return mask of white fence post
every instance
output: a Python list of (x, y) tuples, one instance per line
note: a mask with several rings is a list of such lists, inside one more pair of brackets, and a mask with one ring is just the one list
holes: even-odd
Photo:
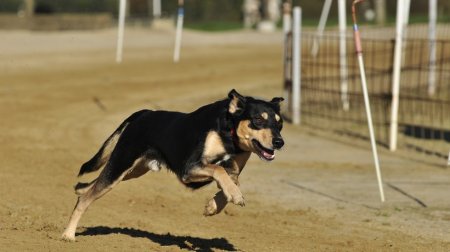
[(435, 94), (436, 86), (436, 34), (437, 12), (437, 0), (429, 0), (429, 28), (428, 32), (429, 46), (429, 63), (428, 90), (428, 95), (432, 96)]
[(301, 120), (301, 86), (301, 7), (294, 7), (293, 12), (293, 42), (292, 40), (293, 48), (293, 65), (292, 63), (293, 71), (293, 86), (292, 91), (293, 93), (292, 97), (293, 110), (292, 108), (293, 114), (293, 124), (300, 124)]
[(402, 26), (403, 24), (402, 33), (402, 39), (403, 37), (402, 46), (402, 66), (405, 64), (406, 58), (407, 55), (404, 53), (407, 47), (407, 41), (408, 25), (409, 21), (410, 11), (411, 0), (404, 0), (403, 13), (403, 17)]
[(173, 61), (176, 63), (179, 62), (180, 56), (181, 45), (182, 33), (183, 26), (184, 12), (184, 0), (180, 0), (178, 1), (179, 5), (178, 7), (177, 24), (176, 31), (175, 44)]
[(361, 82), (364, 100), (368, 125), (373, 156), (375, 165), (378, 184), (380, 194), (381, 202), (385, 201), (382, 178), (377, 149), (371, 113), (366, 77), (364, 64), (362, 47), (359, 30), (356, 20), (356, 4), (363, 0), (354, 0), (352, 6), (352, 11), (353, 25), (355, 46), (355, 50), (357, 54), (359, 68), (360, 72)]
[(396, 38), (394, 56), (393, 68), (392, 91), (392, 105), (391, 114), (389, 148), (391, 151), (395, 151), (397, 148), (398, 121), (399, 98), (400, 86), (402, 55), (403, 29), (403, 17), (405, 4), (405, 0), (397, 0), (397, 6), (396, 29)]
[(339, 27), (339, 33), (340, 41), (339, 39), (340, 65), (340, 71), (341, 87), (340, 85), (341, 93), (341, 99), (344, 111), (349, 111), (348, 84), (348, 72), (347, 68), (346, 37), (346, 25), (347, 27), (346, 18), (346, 0), (338, 0)]
[(122, 61), (123, 50), (124, 32), (125, 21), (126, 7), (126, 0), (120, 0), (119, 8), (119, 12), (118, 35), (117, 42), (116, 61), (117, 63), (121, 63)]
[(331, 6), (332, 2), (332, 0), (325, 0), (320, 19), (315, 38), (313, 42), (313, 45), (311, 49), (311, 55), (316, 56), (319, 50), (320, 45), (320, 41), (323, 35), (323, 34), (327, 20)]
[(283, 63), (284, 67), (283, 76), (284, 81), (283, 86), (283, 97), (285, 100), (285, 104), (287, 104), (288, 111), (291, 111), (292, 107), (291, 105), (292, 85), (292, 61), (291, 63), (292, 49), (291, 47), (292, 41), (291, 33), (292, 29), (292, 10), (290, 2), (284, 2), (283, 7), (283, 36), (284, 40), (283, 55)]
[(161, 16), (161, 0), (153, 0), (153, 17), (156, 18), (160, 18)]

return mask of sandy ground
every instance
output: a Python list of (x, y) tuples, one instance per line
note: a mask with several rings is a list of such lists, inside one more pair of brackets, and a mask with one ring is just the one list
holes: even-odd
[[(387, 202), (380, 203), (370, 151), (368, 143), (343, 144), (315, 134), (311, 129), (286, 125), (283, 134), (288, 144), (272, 163), (266, 163), (253, 156), (241, 176), (241, 189), (246, 199), (245, 208), (229, 205), (224, 213), (208, 218), (202, 216), (204, 203), (218, 190), (212, 185), (194, 192), (184, 188), (171, 173), (163, 171), (122, 183), (100, 200), (94, 203), (81, 220), (75, 243), (59, 240), (76, 200), (72, 187), (77, 181), (76, 175), (81, 164), (92, 156), (104, 140), (127, 115), (142, 108), (190, 111), (201, 105), (223, 98), (232, 87), (245, 94), (269, 98), (281, 94), (281, 34), (259, 34), (248, 32), (209, 34), (185, 32), (181, 63), (172, 64), (173, 33), (131, 29), (127, 33), (124, 63), (117, 66), (114, 62), (115, 31), (50, 33), (0, 32), (0, 204), (0, 248), (4, 251), (170, 251), (189, 250), (212, 251), (450, 251), (450, 204), (448, 197), (450, 186), (450, 171), (390, 155), (382, 150), (381, 158)], [(87, 176), (86, 181), (95, 176)]]

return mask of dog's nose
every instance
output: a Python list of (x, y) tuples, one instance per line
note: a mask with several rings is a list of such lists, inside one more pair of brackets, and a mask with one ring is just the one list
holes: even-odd
[(284, 144), (284, 142), (282, 138), (276, 137), (278, 138), (273, 138), (273, 139), (272, 143), (274, 148), (276, 149), (280, 149)]

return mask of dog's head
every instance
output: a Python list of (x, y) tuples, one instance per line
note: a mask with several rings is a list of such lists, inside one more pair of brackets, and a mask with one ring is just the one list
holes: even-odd
[(250, 97), (245, 97), (241, 95), (235, 90), (233, 89), (228, 94), (230, 102), (229, 103), (228, 111), (232, 116), (235, 123), (238, 146), (245, 151), (250, 151), (256, 154), (263, 160), (272, 161), (275, 157), (274, 151), (279, 149), (285, 144), (280, 133), (282, 128), (283, 122), (280, 113), (280, 102), (285, 99), (278, 97), (273, 98), (270, 102), (260, 100)]

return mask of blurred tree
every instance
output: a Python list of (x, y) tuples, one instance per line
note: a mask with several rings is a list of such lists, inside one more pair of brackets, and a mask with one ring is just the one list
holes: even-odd
[(23, 3), (23, 0), (0, 0), (0, 12), (16, 12), (19, 10)]
[[(185, 18), (188, 23), (204, 23), (212, 21), (219, 22), (232, 22), (237, 23), (242, 21), (242, 8), (244, 0), (186, 0), (185, 5), (186, 13)], [(35, 4), (35, 10), (38, 9), (42, 12), (69, 13), (85, 13), (108, 12), (117, 17), (119, 0), (34, 0)], [(325, 0), (314, 1), (298, 0), (292, 0), (294, 6), (301, 6), (303, 10), (303, 18), (306, 24), (317, 24)], [(390, 22), (395, 21), (396, 7), (396, 1), (378, 0), (365, 0), (379, 10), (386, 10), (384, 19), (381, 11), (375, 11), (380, 15), (378, 21), (381, 23), (383, 19)], [(128, 0), (130, 3), (130, 11), (131, 17), (145, 18), (152, 17), (151, 13), (152, 6), (148, 4), (153, 2), (149, 0)], [(428, 0), (413, 0), (411, 4), (411, 19), (423, 22), (427, 20), (428, 12)], [(26, 0), (0, 0), (0, 12), (16, 13), (20, 10), (24, 10), (25, 6)], [(177, 7), (177, 0), (161, 0), (162, 6), (162, 15), (166, 17), (172, 17), (176, 15)], [(439, 12), (438, 17), (438, 21), (449, 21), (450, 4), (449, 0), (444, 1), (442, 0), (438, 2), (438, 8)], [(337, 4), (334, 0), (330, 12), (330, 21), (337, 20)], [(347, 0), (348, 11), (350, 11), (352, 0)]]

